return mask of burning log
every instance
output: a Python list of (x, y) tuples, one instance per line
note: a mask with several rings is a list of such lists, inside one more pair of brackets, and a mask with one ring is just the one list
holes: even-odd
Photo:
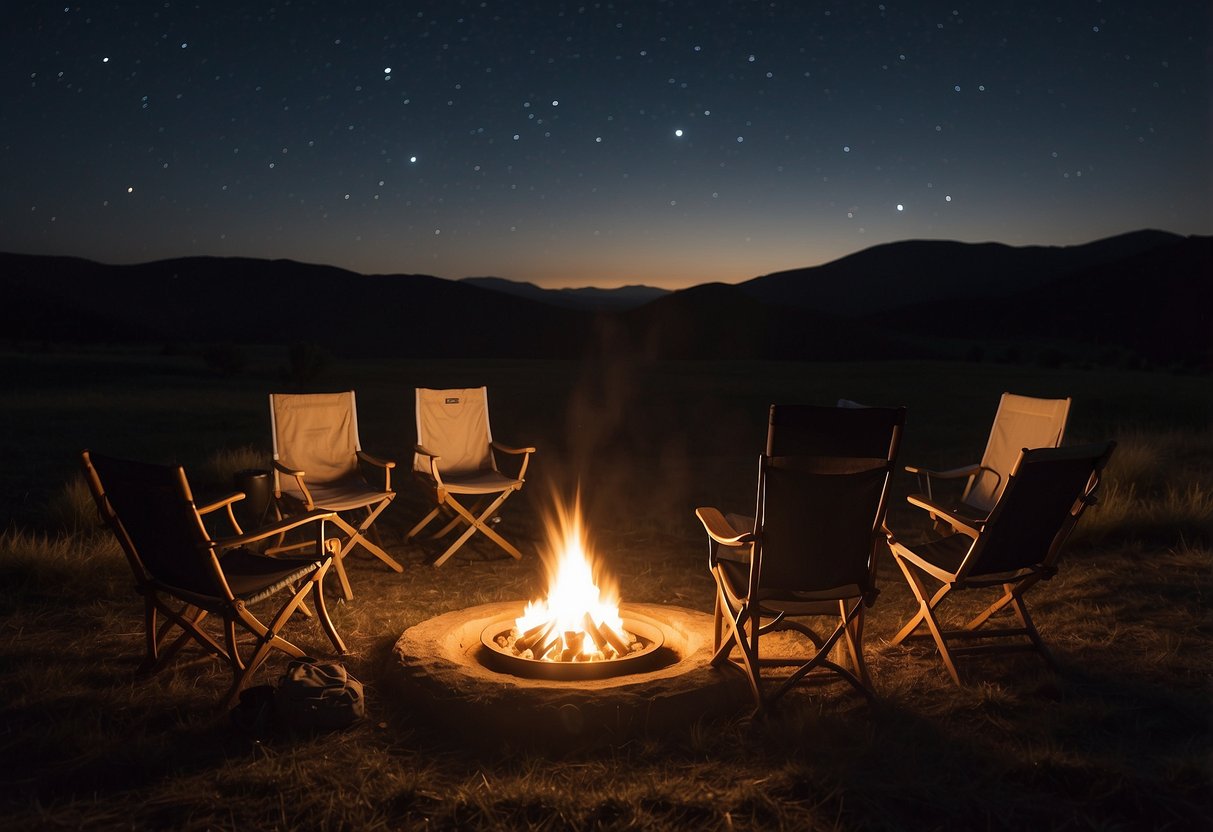
[(537, 660), (542, 660), (555, 648), (561, 643), (561, 637), (559, 633), (551, 633), (554, 625), (544, 632), (551, 635), (545, 635), (544, 640), (537, 647), (533, 648), (533, 658)]
[(516, 656), (556, 663), (580, 663), (621, 659), (645, 650), (651, 641), (642, 642), (624, 629), (619, 615), (618, 599), (613, 592), (603, 593), (597, 584), (587, 549), (578, 509), (570, 516), (560, 511), (560, 528), (551, 527), (554, 569), (550, 570), (547, 597), (528, 602), (521, 617), (514, 619), (514, 628), (503, 641), (496, 637), (493, 644)]
[(515, 643), (515, 648), (517, 652), (521, 653), (528, 649), (534, 649), (537, 645), (545, 642), (557, 623), (553, 620), (540, 623), (528, 630), (520, 636)]
[(599, 650), (605, 654), (610, 647), (610, 642), (603, 634), (588, 611), (583, 616), (582, 624), (584, 629)]

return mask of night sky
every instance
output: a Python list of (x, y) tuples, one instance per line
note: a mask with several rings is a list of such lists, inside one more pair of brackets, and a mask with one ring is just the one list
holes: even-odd
[(963, 3), (887, 2), (387, 2), (117, 2), (73, 4), (5, 1), (0, 39), (0, 251), (77, 255), (117, 264), (191, 255), (283, 257), (374, 273), (499, 276), (553, 286), (647, 284), (677, 287), (822, 263), (879, 243), (914, 238), (1035, 244), (1074, 244), (1146, 227), (1188, 234), (1213, 233), (1211, 11), (1206, 0)]

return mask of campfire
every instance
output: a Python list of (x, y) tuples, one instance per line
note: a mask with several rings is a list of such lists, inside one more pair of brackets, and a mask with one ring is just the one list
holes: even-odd
[(642, 670), (642, 659), (660, 648), (663, 640), (660, 630), (632, 617), (625, 619), (620, 609), (617, 590), (604, 574), (596, 574), (578, 504), (571, 511), (558, 505), (555, 523), (549, 523), (548, 584), (546, 597), (528, 602), (519, 617), (510, 622), (495, 622), (485, 629), (482, 642), (493, 654), (499, 668), (519, 675), (561, 679), (599, 678)]

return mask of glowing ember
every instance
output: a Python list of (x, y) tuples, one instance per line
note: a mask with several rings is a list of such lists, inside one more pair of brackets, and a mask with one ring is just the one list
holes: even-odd
[(620, 614), (618, 596), (613, 586), (599, 588), (604, 576), (595, 576), (578, 505), (571, 512), (558, 505), (556, 523), (548, 523), (550, 580), (546, 599), (529, 602), (510, 635), (498, 637), (498, 645), (523, 658), (557, 662), (598, 661), (616, 658), (643, 649), (644, 645), (633, 635), (625, 630)]

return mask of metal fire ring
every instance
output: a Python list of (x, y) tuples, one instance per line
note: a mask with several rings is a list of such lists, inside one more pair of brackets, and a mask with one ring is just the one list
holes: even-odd
[(554, 681), (577, 681), (610, 678), (653, 670), (665, 664), (663, 630), (654, 622), (641, 620), (632, 614), (622, 618), (624, 628), (649, 643), (641, 650), (611, 660), (578, 662), (556, 662), (525, 658), (497, 645), (495, 638), (508, 634), (514, 629), (516, 616), (494, 620), (483, 629), (480, 641), (484, 648), (480, 656), (482, 664), (496, 671), (526, 678)]

